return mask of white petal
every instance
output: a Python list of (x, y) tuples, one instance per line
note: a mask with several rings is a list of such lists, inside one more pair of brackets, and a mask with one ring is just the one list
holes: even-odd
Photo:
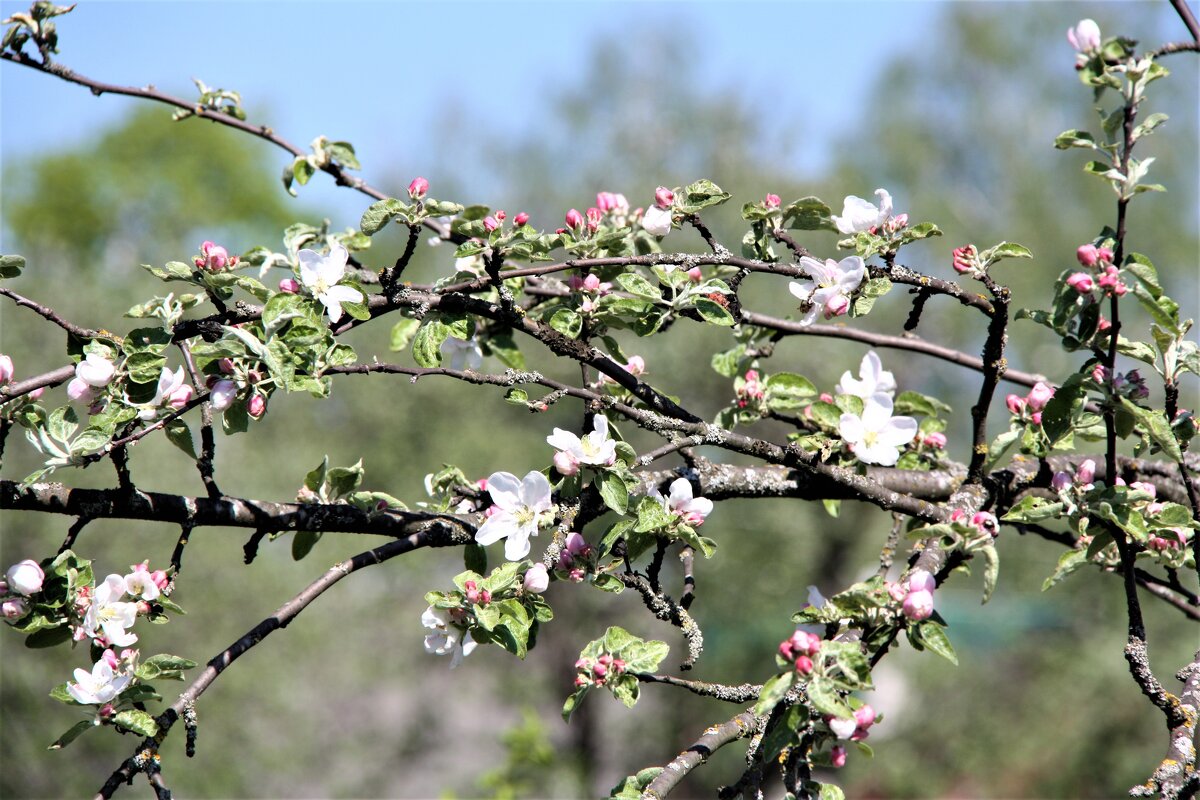
[(812, 281), (793, 281), (788, 284), (789, 291), (798, 299), (804, 302), (809, 301), (812, 294), (816, 288), (816, 284)]
[(829, 259), (823, 262), (811, 257), (805, 256), (800, 259), (799, 265), (815, 280), (818, 285), (825, 285), (834, 282), (840, 274), (835, 261)]
[(492, 498), (494, 504), (507, 511), (514, 511), (522, 506), (520, 494), (523, 482), (511, 473), (500, 471), (491, 474), (487, 480), (487, 489)]
[(336, 323), (342, 315), (341, 302), (328, 291), (317, 296), (321, 303), (326, 307), (331, 323)]
[(861, 418), (852, 414), (845, 413), (840, 416), (838, 431), (841, 437), (846, 443), (857, 444), (863, 440), (866, 429)]
[(560, 428), (554, 428), (552, 434), (546, 438), (547, 443), (556, 449), (571, 452), (578, 454), (582, 454), (582, 443), (578, 436), (571, 432)]
[(860, 446), (856, 447), (854, 454), (863, 463), (885, 466), (894, 466), (898, 459), (900, 453), (895, 447), (887, 445), (877, 440), (874, 444), (867, 446)]
[(501, 511), (490, 516), (476, 532), (475, 541), (481, 545), (489, 545), (514, 534), (519, 529), (515, 518), (507, 512)]
[(446, 613), (430, 605), (422, 614), (421, 621), (424, 627), (432, 629), (443, 629), (449, 624), (449, 618)]
[(862, 417), (866, 430), (877, 431), (882, 429), (892, 417), (893, 403), (891, 397), (885, 394), (875, 393), (865, 400)]
[(516, 528), (507, 538), (505, 544), (505, 558), (509, 561), (520, 561), (528, 555), (531, 549), (529, 538), (529, 531), (527, 527), (523, 526)]
[(677, 510), (682, 510), (683, 506), (693, 499), (693, 490), (690, 481), (684, 478), (679, 478), (672, 482), (669, 488), (669, 506)]
[(331, 242), (329, 255), (322, 259), (318, 271), (327, 284), (335, 284), (344, 277), (349, 254), (345, 247), (341, 243)]
[(523, 479), (520, 492), (520, 497), (523, 505), (535, 511), (544, 511), (549, 509), (551, 504), (551, 489), (548, 479), (540, 471), (530, 471)]
[(299, 251), (298, 256), (301, 282), (306, 286), (310, 287), (318, 282), (320, 274), (320, 267), (323, 257), (316, 252), (310, 249), (303, 249)]
[(837, 286), (848, 293), (853, 291), (861, 285), (866, 275), (866, 267), (862, 258), (858, 256), (849, 256), (838, 263), (839, 275), (837, 279)]
[(889, 192), (882, 188), (876, 190), (875, 195), (880, 198), (879, 211), (876, 224), (879, 224), (886, 220), (887, 217), (891, 215), (893, 208), (893, 202)]
[(914, 439), (918, 431), (918, 423), (912, 417), (900, 416), (891, 418), (885, 426), (878, 432), (877, 441), (890, 446), (899, 447), (907, 444)]
[(336, 285), (329, 288), (325, 295), (335, 299), (341, 303), (360, 303), (364, 300), (361, 292), (350, 286)]

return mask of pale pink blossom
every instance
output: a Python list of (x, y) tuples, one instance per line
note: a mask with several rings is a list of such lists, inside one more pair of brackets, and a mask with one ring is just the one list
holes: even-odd
[(1092, 459), (1085, 459), (1077, 468), (1075, 479), (1076, 483), (1080, 484), (1083, 488), (1088, 489), (1092, 487), (1095, 476), (1096, 462)]
[(430, 606), (422, 615), (421, 619), (423, 626), (434, 631), (424, 637), (424, 646), (427, 653), (438, 655), (451, 655), (450, 669), (455, 669), (478, 645), (472, 638), (469, 632), (465, 632), (453, 623), (451, 616), (443, 610)]
[(764, 199), (764, 206), (768, 209), (772, 209), (779, 208), (781, 204), (781, 198), (777, 195), (768, 193)]
[(645, 230), (652, 235), (660, 237), (666, 236), (673, 228), (673, 215), (670, 207), (663, 207), (656, 205), (647, 209), (642, 219), (642, 225)]
[(933, 575), (927, 571), (922, 569), (916, 569), (911, 572), (907, 580), (907, 585), (909, 593), (922, 591), (932, 593), (936, 587), (936, 581)]
[(429, 188), (429, 182), (424, 178), (418, 176), (411, 181), (408, 187), (408, 194), (412, 200), (419, 200), (426, 196)]
[(878, 207), (868, 201), (852, 195), (845, 198), (841, 217), (834, 214), (831, 218), (840, 233), (847, 234), (867, 231), (885, 222), (892, 212), (892, 198), (886, 190), (881, 188), (876, 190), (875, 195), (881, 199)]
[(74, 672), (75, 682), (67, 684), (67, 691), (76, 702), (85, 705), (102, 705), (114, 700), (133, 680), (132, 676), (125, 674), (116, 674), (112, 666), (103, 659), (94, 663), (91, 673), (78, 667)]
[(1043, 410), (1047, 403), (1055, 395), (1055, 389), (1044, 382), (1038, 381), (1030, 391), (1025, 399), (1030, 410), (1035, 412)]
[(523, 480), (510, 473), (497, 471), (488, 477), (488, 491), (494, 504), (500, 510), (490, 515), (476, 533), (475, 540), (482, 545), (488, 545), (505, 538), (505, 558), (510, 561), (517, 561), (525, 557), (531, 549), (529, 539), (537, 534), (541, 525), (550, 521), (553, 517), (550, 485), (545, 476), (537, 471), (530, 471)]
[(923, 621), (933, 614), (933, 596), (931, 592), (925, 591), (910, 591), (903, 602), (902, 609), (904, 616), (913, 621)]
[(712, 501), (703, 497), (693, 497), (693, 489), (691, 483), (685, 478), (678, 478), (669, 485), (669, 496), (663, 497), (656, 486), (650, 488), (647, 496), (654, 498), (668, 511), (682, 519), (685, 524), (694, 527), (700, 526), (711, 513), (714, 506)]
[(7, 598), (0, 602), (0, 617), (10, 622), (14, 622), (23, 618), (29, 613), (30, 607), (29, 601), (23, 597), (16, 597), (14, 598)]
[(0, 355), (0, 385), (10, 383), (14, 375), (14, 365), (10, 356), (6, 355)]
[(548, 587), (549, 579), (548, 571), (544, 564), (540, 563), (536, 563), (526, 572), (523, 578), (523, 589), (527, 592), (539, 594), (545, 592)]
[(1100, 29), (1094, 20), (1089, 18), (1080, 20), (1073, 28), (1068, 29), (1067, 36), (1068, 40), (1074, 49), (1081, 53), (1089, 53), (1098, 49), (1102, 41)]
[(789, 282), (789, 291), (806, 305), (805, 316), (799, 321), (802, 326), (811, 325), (822, 312), (826, 319), (846, 313), (849, 308), (849, 296), (859, 288), (866, 276), (866, 266), (861, 257), (850, 256), (837, 262), (830, 258), (823, 262), (804, 255), (798, 265), (810, 275), (810, 280)]
[(209, 400), (214, 411), (222, 412), (230, 407), (233, 403), (237, 396), (238, 388), (234, 381), (225, 379), (216, 381), (210, 391)]
[[(593, 418), (593, 431), (581, 438), (567, 430), (554, 428), (553, 433), (546, 438), (547, 443), (561, 452), (568, 454), (569, 458), (560, 459), (569, 462), (573, 460), (575, 464), (602, 467), (612, 466), (616, 460), (616, 442), (609, 437), (609, 422), (603, 414), (596, 414)], [(558, 466), (560, 458), (556, 456), (555, 465)]]
[(40, 591), (43, 586), (45, 575), (39, 563), (31, 559), (27, 559), (11, 566), (7, 571), (5, 576), (9, 591), (25, 596), (31, 595)]
[(875, 394), (865, 401), (861, 416), (847, 413), (842, 414), (839, 421), (839, 434), (845, 443), (850, 446), (858, 460), (864, 463), (892, 467), (899, 459), (900, 450), (915, 438), (919, 427), (914, 419), (906, 416), (892, 417), (893, 400), (885, 394)]
[(134, 566), (133, 571), (124, 577), (125, 591), (129, 596), (139, 598), (143, 600), (150, 601), (157, 599), (160, 594), (160, 590), (147, 568), (145, 563)]

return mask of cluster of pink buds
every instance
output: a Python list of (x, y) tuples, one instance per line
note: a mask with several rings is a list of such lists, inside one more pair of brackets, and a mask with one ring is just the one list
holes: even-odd
[(568, 535), (564, 549), (560, 552), (557, 563), (558, 569), (566, 572), (569, 580), (577, 583), (582, 582), (587, 573), (587, 565), (589, 560), (594, 554), (594, 548), (577, 532), (573, 532)]
[(1022, 419), (1028, 411), (1030, 420), (1037, 425), (1041, 424), (1043, 409), (1055, 393), (1055, 388), (1039, 380), (1024, 398), (1014, 394), (1006, 395), (1006, 405), (1011, 414)]
[(1114, 253), (1109, 247), (1098, 247), (1093, 244), (1087, 244), (1079, 247), (1076, 252), (1077, 259), (1082, 266), (1089, 268), (1105, 267), (1113, 265)]
[(977, 260), (978, 252), (974, 245), (969, 244), (952, 250), (953, 258), (952, 264), (955, 271), (960, 273), (975, 276), (981, 273)]
[(1095, 272), (1095, 276), (1088, 272), (1074, 272), (1066, 279), (1066, 283), (1086, 300), (1096, 299), (1092, 295), (1098, 288), (1100, 295), (1124, 295), (1129, 289), (1121, 280), (1119, 268), (1113, 262), (1114, 252), (1109, 247), (1098, 247), (1093, 244), (1087, 244), (1079, 247), (1076, 252), (1077, 259), (1082, 266)]
[(911, 573), (904, 587), (895, 586), (891, 589), (894, 597), (900, 587), (906, 589), (902, 602), (902, 613), (911, 621), (921, 621), (930, 617), (933, 612), (933, 592), (936, 587), (936, 579), (927, 571), (919, 569)]
[(236, 266), (239, 260), (238, 256), (229, 256), (227, 251), (224, 247), (217, 245), (210, 241), (204, 241), (200, 247), (201, 255), (193, 259), (194, 263), (197, 268), (212, 272), (216, 272)]
[(803, 676), (807, 676), (813, 671), (814, 665), (813, 658), (819, 654), (823, 641), (821, 637), (806, 631), (798, 629), (786, 640), (779, 645), (778, 652), (783, 659), (794, 664), (795, 671)]
[(760, 376), (757, 370), (751, 369), (745, 373), (744, 379), (734, 383), (737, 396), (737, 404), (739, 408), (745, 408), (752, 402), (756, 405), (764, 399), (764, 390), (760, 380)]
[(429, 183), (427, 179), (418, 176), (411, 181), (408, 187), (408, 192), (411, 199), (415, 201), (419, 201), (425, 197), (429, 188)]
[(1052, 478), (1051, 485), (1056, 492), (1062, 492), (1074, 487), (1083, 492), (1093, 489), (1096, 465), (1093, 459), (1087, 459), (1080, 463), (1074, 476), (1065, 471), (1056, 472)]
[(485, 217), (483, 223), (485, 230), (489, 233), (493, 232), (502, 226), (502, 224), (507, 217), (506, 211), (499, 209), (492, 214)]
[(582, 299), (580, 309), (583, 313), (593, 313), (598, 307), (598, 299), (610, 293), (613, 287), (611, 282), (602, 282), (595, 274), (589, 273), (586, 277), (572, 276), (568, 279), (568, 284), (573, 291), (580, 292), (587, 296)]
[(1146, 545), (1148, 549), (1158, 551), (1169, 551), (1179, 548), (1181, 549), (1186, 546), (1193, 536), (1193, 531), (1187, 528), (1178, 527), (1171, 529), (1176, 538), (1173, 539), (1160, 536), (1156, 534), (1149, 537)]
[(925, 447), (936, 450), (944, 450), (947, 444), (947, 438), (945, 434), (941, 432), (932, 432), (920, 436), (920, 444)]
[(475, 580), (469, 580), (464, 583), (464, 587), (467, 600), (474, 605), (485, 606), (491, 602), (491, 595), (489, 591), (485, 589), (480, 590)]
[(907, 226), (909, 217), (907, 213), (902, 213), (895, 216), (889, 217), (885, 223), (881, 226), (872, 226), (869, 230), (870, 233), (877, 234), (881, 227), (885, 232), (893, 234)]
[(769, 193), (765, 197), (763, 203), (765, 208), (769, 210), (781, 208), (781, 199), (778, 195)]
[[(572, 208), (566, 213), (565, 218), (566, 225), (569, 230), (577, 232), (585, 226), (585, 217), (576, 209)], [(565, 233), (566, 229), (559, 229), (558, 233)]]
[(1091, 375), (1092, 379), (1102, 387), (1110, 383), (1109, 379), (1111, 374), (1111, 388), (1119, 396), (1124, 396), (1134, 400), (1143, 399), (1149, 396), (1149, 391), (1145, 379), (1137, 369), (1124, 373), (1112, 373), (1103, 364), (1096, 364), (1093, 369)]
[(626, 661), (606, 653), (594, 660), (587, 658), (580, 658), (575, 663), (575, 667), (578, 673), (575, 680), (575, 687), (593, 686), (604, 686), (607, 680), (624, 673), (626, 669)]

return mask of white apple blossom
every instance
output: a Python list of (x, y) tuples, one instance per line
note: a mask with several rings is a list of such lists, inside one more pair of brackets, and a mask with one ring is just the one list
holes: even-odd
[(647, 494), (661, 503), (664, 509), (677, 515), (687, 524), (693, 527), (697, 527), (702, 524), (713, 509), (713, 502), (707, 498), (701, 497), (694, 498), (691, 482), (684, 478), (678, 478), (670, 484), (668, 497), (663, 497), (655, 485)]
[(151, 574), (147, 569), (145, 564), (136, 565), (132, 572), (124, 577), (125, 590), (128, 595), (147, 601), (155, 600), (159, 597), (160, 591)]
[(138, 641), (137, 635), (125, 630), (133, 625), (137, 614), (137, 603), (121, 601), (126, 593), (125, 578), (116, 574), (110, 574), (103, 583), (97, 585), (94, 590), (91, 604), (83, 622), (83, 629), (89, 637), (94, 639), (103, 636), (111, 646), (126, 647)]
[(471, 639), (470, 634), (453, 625), (447, 612), (430, 606), (422, 615), (421, 619), (423, 626), (434, 631), (424, 637), (424, 646), (427, 653), (438, 655), (452, 655), (450, 668), (454, 669), (479, 645)]
[(897, 386), (892, 372), (883, 370), (880, 358), (874, 351), (868, 351), (864, 356), (860, 364), (859, 379), (854, 379), (848, 370), (844, 372), (836, 388), (837, 394), (857, 396), (865, 400), (876, 394), (893, 395)]
[(845, 234), (864, 232), (885, 222), (891, 214), (893, 207), (892, 198), (886, 190), (881, 188), (876, 190), (875, 195), (881, 199), (878, 208), (867, 200), (852, 195), (845, 198), (841, 217), (833, 214), (832, 219), (840, 233)]
[(668, 208), (662, 208), (656, 205), (646, 209), (642, 221), (643, 228), (652, 235), (660, 237), (667, 235), (672, 230), (672, 211)]
[(95, 399), (98, 389), (107, 385), (115, 375), (116, 368), (114, 363), (106, 357), (91, 352), (76, 367), (75, 377), (68, 383), (67, 390), (68, 396), (71, 400), (84, 403), (90, 403)]
[(465, 340), (451, 336), (446, 338), (441, 345), (441, 353), (450, 359), (449, 368), (456, 370), (468, 369), (474, 371), (479, 369), (482, 363), (483, 355), (479, 342), (475, 337)]
[(74, 669), (75, 682), (67, 684), (67, 690), (73, 699), (84, 705), (101, 705), (111, 702), (131, 683), (132, 677), (126, 674), (116, 674), (112, 666), (103, 659), (94, 664), (90, 673), (82, 668)]
[(828, 721), (828, 726), (838, 739), (848, 739), (853, 736), (858, 727), (858, 723), (854, 718), (846, 719), (835, 717)]
[(546, 442), (559, 451), (554, 458), (555, 465), (559, 472), (565, 475), (575, 474), (578, 470), (579, 465), (610, 466), (616, 462), (616, 442), (609, 438), (608, 421), (604, 415), (596, 414), (593, 418), (593, 432), (585, 435), (582, 439), (573, 433), (559, 428), (554, 428), (552, 435), (547, 437)]
[(789, 283), (789, 291), (808, 306), (800, 323), (803, 327), (812, 324), (822, 311), (826, 319), (845, 314), (849, 310), (850, 296), (861, 284), (866, 276), (866, 266), (861, 257), (851, 256), (836, 262), (831, 258), (823, 262), (804, 255), (798, 264), (811, 276), (811, 280)]
[(298, 256), (301, 282), (306, 289), (323, 304), (328, 311), (331, 322), (335, 323), (342, 317), (342, 302), (359, 303), (363, 301), (363, 294), (353, 287), (337, 285), (345, 276), (349, 253), (341, 243), (332, 242), (329, 254), (321, 254), (309, 249), (300, 249)]
[(525, 557), (531, 550), (530, 537), (537, 535), (540, 525), (552, 519), (551, 489), (547, 478), (538, 471), (530, 471), (522, 481), (509, 472), (495, 472), (487, 478), (487, 489), (495, 506), (485, 522), (478, 530), (475, 537), (476, 542), (482, 545), (488, 545), (505, 538), (505, 558), (510, 561), (517, 561)]
[(887, 394), (876, 394), (866, 399), (861, 417), (847, 413), (841, 415), (839, 423), (839, 435), (853, 450), (856, 457), (863, 463), (885, 466), (893, 466), (899, 458), (899, 450), (916, 436), (919, 427), (913, 418), (904, 416), (892, 417), (893, 401)]

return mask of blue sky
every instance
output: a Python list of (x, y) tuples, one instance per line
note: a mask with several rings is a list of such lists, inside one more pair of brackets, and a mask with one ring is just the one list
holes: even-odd
[[(154, 86), (185, 98), (196, 97), (191, 77), (241, 92), (252, 121), (265, 123), (302, 148), (320, 133), (355, 144), (367, 178), (378, 177), (380, 161), (397, 153), (418, 155), (438, 146), (437, 133), (421, 122), (435, 119), (447, 97), (469, 95), (469, 120), (490, 137), (525, 133), (544, 118), (557, 90), (581, 79), (593, 39), (648, 27), (664, 40), (674, 38), (696, 53), (697, 76), (714, 89), (735, 87), (751, 107), (772, 110), (763, 117), (766, 138), (777, 138), (799, 118), (815, 119), (792, 156), (794, 171), (819, 169), (839, 131), (853, 124), (885, 53), (916, 47), (939, 10), (937, 3), (760, 3), (700, 2), (544, 3), (86, 2), (60, 20), (60, 63), (105, 83)], [(112, 96), (96, 98), (84, 89), (6, 64), (0, 71), (0, 146), (6, 162), (82, 141), (100, 125), (116, 121), (139, 100)], [(305, 189), (305, 199), (340, 206), (361, 201), (319, 179)], [(820, 75), (821, 91), (793, 92), (787, 87)], [(28, 3), (0, 2), (4, 16), (28, 8)]]

